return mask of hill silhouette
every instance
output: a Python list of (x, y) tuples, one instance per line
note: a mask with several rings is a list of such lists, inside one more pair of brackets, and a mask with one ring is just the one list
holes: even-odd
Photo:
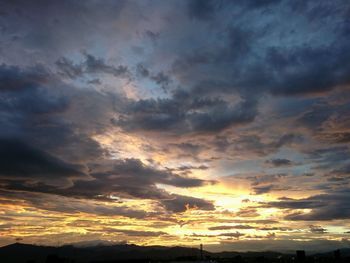
[[(78, 247), (71, 245), (67, 245), (59, 247), (33, 245), (18, 243), (14, 243), (0, 248), (0, 258), (4, 260), (4, 262), (25, 262), (24, 259), (31, 259), (36, 261), (34, 262), (44, 262), (48, 255), (56, 255), (63, 258), (68, 258), (83, 262), (117, 260), (136, 260), (143, 259), (166, 260), (172, 260), (182, 258), (195, 259), (199, 254), (199, 249), (180, 247), (147, 246), (139, 246), (131, 244), (104, 245), (100, 245), (88, 247)], [(205, 252), (205, 255), (209, 255), (209, 252)]]
[[(63, 262), (127, 262), (140, 263), (154, 261), (191, 261), (200, 260), (200, 250), (196, 248), (182, 247), (178, 246), (174, 247), (156, 246), (141, 246), (129, 244), (100, 245), (85, 247), (78, 247), (71, 245), (66, 245), (58, 247), (48, 246), (43, 246), (19, 243), (15, 243), (0, 248), (0, 261), (8, 263), (24, 263), (31, 262), (40, 263)], [(223, 262), (252, 262), (251, 260), (243, 261), (242, 258), (251, 259), (259, 260), (254, 262), (290, 262), (294, 255), (290, 254), (285, 254), (277, 252), (234, 252), (224, 251), (226, 252), (212, 253), (207, 251), (203, 251), (204, 258), (208, 260), (213, 259)], [(314, 258), (332, 258), (333, 252), (315, 254)], [(350, 256), (350, 248), (340, 250), (341, 254), (343, 258)], [(321, 262), (336, 262), (322, 260)]]

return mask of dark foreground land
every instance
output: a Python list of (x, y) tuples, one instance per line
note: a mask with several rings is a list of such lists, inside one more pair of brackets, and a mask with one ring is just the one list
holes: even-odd
[(333, 263), (342, 262), (350, 262), (350, 248), (320, 254), (306, 255), (304, 251), (299, 251), (294, 254), (284, 254), (276, 252), (228, 252), (212, 253), (205, 251), (201, 254), (200, 249), (181, 247), (173, 247), (151, 246), (145, 247), (133, 245), (122, 245), (98, 246), (82, 248), (71, 246), (52, 247), (46, 246), (39, 246), (16, 243), (11, 245), (0, 248), (0, 262), (3, 263), (118, 263), (216, 263), (221, 263), (282, 262), (290, 263), (303, 262), (308, 263), (317, 262), (324, 263), (329, 262)]

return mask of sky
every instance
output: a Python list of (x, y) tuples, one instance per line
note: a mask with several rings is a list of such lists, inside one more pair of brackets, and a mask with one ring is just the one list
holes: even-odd
[(18, 242), (49, 245), (107, 243), (130, 243), (140, 245), (190, 246), (197, 247), (201, 243), (209, 251), (286, 250), (302, 249), (318, 251), (350, 246), (350, 3), (346, 0), (245, 0), (187, 0), (50, 1), (2, 0), (0, 4), (0, 246)]

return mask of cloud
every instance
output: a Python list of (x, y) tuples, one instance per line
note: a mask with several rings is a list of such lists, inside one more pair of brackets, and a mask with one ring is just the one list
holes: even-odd
[(40, 67), (39, 65), (28, 70), (23, 70), (16, 66), (9, 66), (5, 64), (0, 64), (0, 91), (11, 91), (15, 92), (18, 90), (35, 88), (38, 86), (47, 84), (48, 79), (48, 75), (44, 68)]
[[(4, 190), (0, 189), (0, 196), (13, 200), (13, 205), (23, 205), (23, 203), (31, 207), (34, 211), (38, 209), (48, 211), (66, 214), (76, 215), (82, 213), (100, 216), (121, 216), (131, 218), (136, 218), (141, 219), (152, 215), (148, 213), (148, 212), (136, 209), (123, 204), (114, 203), (108, 204), (91, 200), (72, 198), (60, 195), (39, 193), (38, 192), (20, 191), (14, 191), (9, 188), (9, 190)], [(58, 220), (54, 217), (49, 220)], [(20, 220), (20, 217), (15, 219)]]
[[(85, 52), (83, 53), (85, 60), (79, 64), (74, 64), (74, 62), (64, 57), (59, 58), (55, 63), (59, 71), (62, 76), (67, 77), (73, 79), (89, 74), (108, 74), (112, 75), (116, 77), (122, 77), (126, 78), (130, 73), (127, 67), (122, 65), (116, 66), (111, 65), (107, 64), (103, 59), (99, 58)], [(161, 82), (165, 81), (163, 75), (156, 79)]]
[[(335, 86), (347, 83), (349, 80), (347, 76), (348, 72), (350, 69), (349, 64), (345, 61), (350, 54), (350, 50), (341, 43), (340, 46), (332, 49), (326, 48), (322, 48), (306, 47), (294, 50), (283, 52), (272, 49), (268, 55), (268, 60), (279, 72), (279, 76), (283, 79), (284, 83), (279, 83), (276, 79), (276, 83), (272, 83), (271, 93), (278, 95), (300, 95), (312, 93), (326, 92), (334, 88)], [(296, 68), (294, 63), (297, 63), (300, 67)], [(340, 54), (342, 54), (342, 59), (339, 61)], [(329, 63), (324, 64), (325, 60)]]
[(193, 197), (174, 194), (170, 194), (156, 186), (157, 183), (171, 185), (179, 187), (198, 187), (213, 182), (180, 176), (165, 170), (158, 170), (154, 168), (146, 166), (139, 160), (133, 159), (128, 159), (124, 160), (117, 160), (109, 166), (101, 167), (107, 171), (96, 173), (91, 172), (86, 180), (75, 180), (71, 186), (62, 188), (53, 186), (43, 179), (41, 184), (27, 185), (25, 181), (7, 182), (7, 189), (50, 194), (59, 195), (74, 198), (82, 198), (92, 200), (97, 200), (113, 202), (115, 200), (109, 196), (113, 195), (119, 197), (123, 197), (137, 199), (148, 199), (158, 201), (167, 211), (176, 213), (185, 211), (188, 209), (214, 210), (214, 205), (209, 201), (202, 199)]
[(246, 235), (237, 231), (235, 232), (230, 232), (218, 234), (220, 235), (218, 236), (231, 237), (238, 239), (243, 236), (244, 236)]
[(277, 158), (279, 159), (273, 159), (265, 161), (265, 163), (272, 165), (274, 167), (290, 166), (292, 163), (293, 162), (287, 159)]
[(313, 162), (315, 166), (318, 170), (322, 170), (324, 172), (328, 171), (330, 175), (331, 174), (336, 175), (341, 175), (342, 172), (346, 172), (346, 168), (348, 164), (348, 159), (350, 155), (348, 149), (347, 145), (335, 145), (327, 147), (324, 148), (308, 149), (304, 152), (306, 153), (309, 160)]
[(171, 99), (155, 99), (131, 101), (123, 113), (114, 123), (127, 131), (153, 131), (158, 132), (162, 131), (180, 134), (193, 132), (202, 133), (210, 133), (217, 132), (236, 125), (244, 125), (253, 121), (257, 113), (255, 101), (244, 101), (233, 106), (224, 100), (205, 98), (198, 100), (195, 98), (190, 98), (188, 94), (175, 93)]
[[(49, 4), (44, 1), (40, 1), (30, 4), (22, 0), (6, 1), (2, 3), (2, 9), (6, 14), (3, 24), (10, 29), (5, 35), (6, 43), (12, 36), (16, 36), (17, 43), (12, 44), (11, 50), (18, 51), (19, 55), (26, 59), (28, 54), (32, 52), (38, 52), (38, 54), (48, 53), (47, 58), (51, 59), (57, 55), (64, 53), (68, 50), (79, 49), (86, 46), (88, 41), (95, 39), (96, 35), (107, 37), (107, 32), (111, 29), (110, 26), (111, 21), (118, 18), (125, 5), (124, 0), (117, 3), (110, 1), (103, 6), (93, 2), (86, 2), (82, 3), (69, 0), (65, 0), (61, 2)], [(17, 54), (9, 54), (5, 57), (12, 57)], [(16, 45), (19, 41), (20, 45)]]
[(255, 217), (259, 216), (258, 210), (254, 208), (240, 208), (240, 209), (236, 214), (237, 216), (242, 217)]
[(339, 168), (332, 171), (332, 174), (341, 175), (349, 175), (350, 173), (350, 165), (349, 163), (345, 163), (347, 164), (343, 165)]
[(350, 133), (348, 132), (342, 132), (338, 133), (334, 133), (326, 134), (325, 138), (335, 143), (340, 143), (338, 144), (345, 143), (349, 143), (350, 141)]
[(184, 212), (189, 209), (195, 209), (211, 211), (216, 209), (215, 208), (212, 202), (202, 199), (188, 196), (184, 196), (173, 194), (169, 196), (169, 199), (161, 200), (161, 202), (165, 207), (168, 211), (177, 212)]
[(189, 0), (188, 3), (188, 13), (190, 17), (201, 20), (206, 20), (212, 18), (214, 14), (216, 5), (216, 2), (211, 0), (202, 0), (204, 1), (198, 0)]
[(255, 227), (248, 225), (235, 225), (233, 226), (229, 225), (225, 225), (221, 226), (209, 227), (208, 230), (222, 230), (239, 229), (254, 229)]
[(194, 178), (180, 176), (170, 171), (164, 170), (160, 170), (144, 165), (140, 160), (136, 159), (126, 159), (124, 160), (118, 160), (113, 163), (113, 170), (107, 172), (110, 176), (111, 180), (116, 180), (119, 184), (124, 182), (125, 185), (136, 185), (145, 186), (158, 183), (170, 185), (180, 187), (197, 187), (212, 183), (212, 182)]
[[(150, 199), (159, 201), (165, 208), (173, 212), (182, 212), (188, 209), (198, 209), (211, 210), (215, 208), (211, 202), (197, 198), (169, 194), (165, 191), (157, 188), (155, 184), (162, 184), (180, 187), (198, 187), (215, 182), (179, 175), (169, 170), (159, 169), (145, 165), (140, 160), (134, 159), (117, 160), (113, 161), (107, 160), (100, 145), (90, 137), (94, 134), (102, 132), (109, 127), (108, 111), (113, 111), (113, 97), (108, 98), (102, 93), (92, 90), (81, 91), (63, 83), (46, 70), (39, 73), (40, 68), (32, 68), (24, 69), (2, 65), (1, 70), (4, 81), (11, 90), (6, 89), (0, 101), (0, 107), (7, 117), (1, 130), (3, 134), (0, 141), (1, 147), (0, 155), (3, 163), (0, 170), (3, 184), (13, 191), (22, 191), (42, 193), (64, 196), (71, 198), (79, 198), (114, 201), (108, 198), (111, 193), (138, 199)], [(114, 68), (87, 54), (87, 71), (116, 73)], [(88, 110), (75, 112), (75, 105), (79, 100), (85, 104), (91, 102), (95, 105), (93, 111)], [(98, 123), (85, 122), (93, 116), (97, 117)], [(13, 131), (10, 138), (6, 127), (11, 127)], [(69, 66), (69, 61), (62, 60), (61, 67), (65, 62)], [(32, 97), (37, 92), (38, 96)], [(40, 126), (36, 125), (39, 120)], [(88, 163), (93, 161), (97, 164)], [(87, 174), (88, 166), (90, 170)]]
[[(3, 65), (0, 71), (4, 74), (15, 74), (10, 72), (16, 72), (16, 78), (7, 78), (6, 84), (12, 87), (11, 90), (4, 90), (0, 99), (0, 122), (1, 126), (0, 133), (0, 137), (18, 139), (24, 143), (28, 142), (40, 150), (42, 149), (60, 159), (79, 162), (85, 159), (102, 155), (102, 150), (96, 141), (92, 140), (90, 135), (95, 134), (108, 127), (110, 121), (107, 116), (113, 109), (112, 99), (105, 95), (96, 91), (88, 90), (80, 91), (74, 87), (67, 85), (43, 67), (36, 67), (22, 68), (7, 66)], [(96, 122), (84, 121), (84, 117), (88, 119), (93, 116), (100, 121)], [(93, 110), (87, 104), (93, 101), (95, 106)], [(28, 78), (29, 75), (37, 75), (41, 77)], [(85, 105), (85, 110), (81, 112), (82, 106)]]
[(256, 154), (260, 156), (265, 156), (275, 152), (281, 148), (285, 146), (291, 146), (296, 143), (302, 141), (302, 136), (298, 134), (287, 133), (268, 141), (264, 140), (264, 137), (260, 135), (244, 135), (240, 136), (237, 140), (233, 141), (233, 146), (236, 151), (242, 151), (251, 152)]
[(61, 74), (66, 77), (73, 79), (74, 79), (81, 76), (83, 73), (83, 69), (81, 65), (74, 64), (74, 62), (64, 57), (60, 57), (55, 63), (59, 70), (60, 74)]
[(86, 59), (84, 63), (85, 69), (87, 73), (103, 73), (110, 74), (116, 77), (122, 76), (127, 74), (128, 70), (126, 66), (120, 66), (116, 67), (111, 65), (106, 64), (102, 59), (97, 58), (90, 54), (86, 53), (84, 53)]
[(169, 76), (162, 72), (159, 72), (158, 74), (151, 76), (150, 75), (150, 79), (154, 81), (155, 83), (159, 85), (164, 89), (166, 90), (167, 86), (170, 84), (171, 80)]
[(320, 234), (328, 233), (326, 232), (328, 231), (320, 226), (314, 225), (310, 225), (309, 228), (310, 228), (310, 232)]
[(133, 237), (133, 236), (142, 237), (157, 237), (165, 235), (169, 235), (168, 234), (162, 231), (141, 231), (125, 229), (106, 228), (104, 228), (103, 231), (110, 233), (118, 233), (125, 234), (125, 235)]
[[(272, 202), (268, 202), (261, 205), (264, 207), (273, 207), (283, 209), (292, 209), (296, 211), (285, 216), (286, 220), (292, 220), (300, 221), (298, 220), (311, 221), (318, 221), (333, 220), (346, 219), (350, 218), (349, 209), (349, 205), (347, 201), (346, 201), (349, 196), (349, 191), (346, 189), (340, 190), (323, 194), (311, 196), (307, 198), (299, 199), (283, 198), (278, 201)], [(308, 213), (299, 212), (300, 209), (310, 209), (312, 210)]]
[(9, 180), (23, 179), (28, 181), (33, 180), (40, 180), (48, 183), (60, 181), (64, 182), (65, 180), (82, 178), (86, 177), (83, 171), (83, 167), (79, 165), (70, 164), (52, 156), (51, 155), (28, 145), (20, 141), (7, 138), (0, 138), (0, 176)]
[(253, 187), (254, 193), (258, 195), (267, 193), (269, 192), (275, 188), (275, 185), (274, 185), (270, 184), (272, 185), (257, 186)]
[(244, 179), (251, 181), (251, 187), (255, 194), (263, 194), (268, 193), (272, 191), (277, 191), (286, 190), (290, 188), (290, 186), (286, 186), (282, 181), (281, 183), (282, 180), (287, 178), (289, 174), (282, 173), (279, 173), (275, 174), (263, 174), (254, 176), (244, 177)]

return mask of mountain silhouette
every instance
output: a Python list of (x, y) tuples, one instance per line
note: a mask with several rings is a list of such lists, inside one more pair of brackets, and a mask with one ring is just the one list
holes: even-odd
[[(179, 258), (183, 258), (194, 259), (198, 257), (200, 253), (198, 249), (182, 247), (145, 246), (139, 246), (131, 244), (101, 245), (86, 247), (78, 247), (71, 245), (67, 245), (59, 247), (43, 246), (33, 245), (18, 243), (14, 243), (0, 248), (0, 256), (1, 262), (12, 262), (16, 263), (22, 262), (26, 262), (26, 260), (34, 260), (36, 263), (45, 261), (48, 255), (56, 255), (63, 258), (68, 258), (83, 262), (118, 260), (135, 260), (144, 259), (167, 260), (173, 260)], [(209, 255), (211, 253), (205, 251), (205, 255)]]
[[(58, 247), (48, 246), (43, 246), (19, 243), (15, 243), (7, 246), (0, 247), (0, 262), (9, 263), (24, 263), (31, 262), (40, 263), (63, 262), (76, 262), (80, 263), (87, 262), (112, 262), (147, 263), (151, 261), (192, 261), (200, 259), (200, 250), (197, 248), (182, 247), (178, 246), (173, 247), (157, 246), (141, 246), (130, 244), (118, 244), (108, 245), (100, 244), (95, 246), (81, 247), (70, 245), (66, 245)], [(203, 251), (203, 255), (205, 259), (228, 259), (251, 258), (263, 258), (268, 259), (291, 258), (294, 254), (285, 254), (277, 252), (229, 252), (229, 251), (214, 253)], [(342, 257), (350, 257), (350, 249), (340, 249)], [(315, 257), (332, 257), (332, 252), (327, 253), (322, 253), (314, 254)]]

